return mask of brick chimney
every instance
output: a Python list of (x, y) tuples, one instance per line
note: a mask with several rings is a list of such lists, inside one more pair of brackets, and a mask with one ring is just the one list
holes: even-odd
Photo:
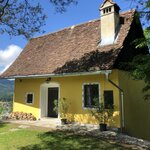
[(100, 9), (101, 17), (101, 45), (107, 45), (115, 43), (115, 38), (116, 40), (119, 31), (120, 25), (120, 20), (119, 13), (120, 7), (114, 2), (112, 1), (114, 0), (104, 0), (103, 4), (101, 5), (99, 11)]

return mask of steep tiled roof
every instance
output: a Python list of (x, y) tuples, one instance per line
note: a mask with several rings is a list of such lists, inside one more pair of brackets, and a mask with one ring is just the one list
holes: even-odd
[(116, 43), (111, 45), (104, 46), (100, 46), (100, 20), (95, 20), (75, 26), (69, 27), (57, 32), (52, 33), (39, 37), (31, 39), (26, 46), (20, 55), (15, 61), (1, 76), (2, 77), (24, 76), (29, 75), (37, 75), (57, 73), (68, 72), (77, 72), (88, 71), (103, 70), (112, 69), (115, 61), (120, 51), (123, 46), (123, 43), (128, 34), (133, 18), (135, 11), (130, 11), (121, 13), (121, 17), (124, 17), (124, 24), (122, 24), (120, 29)]

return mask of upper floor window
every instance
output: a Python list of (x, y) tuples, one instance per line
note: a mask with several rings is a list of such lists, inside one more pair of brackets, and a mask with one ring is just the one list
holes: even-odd
[(83, 93), (84, 91), (83, 95), (84, 107), (90, 108), (95, 107), (96, 107), (97, 102), (99, 102), (99, 84), (98, 84), (92, 83), (94, 84), (84, 84), (83, 87)]

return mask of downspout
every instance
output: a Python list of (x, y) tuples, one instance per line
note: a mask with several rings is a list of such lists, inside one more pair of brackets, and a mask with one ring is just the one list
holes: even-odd
[(119, 89), (119, 90), (121, 94), (121, 131), (122, 133), (125, 126), (125, 121), (124, 117), (125, 119), (124, 114), (124, 93), (123, 89), (116, 84), (111, 80), (109, 78), (109, 74), (111, 73), (106, 72), (105, 75), (108, 82), (109, 82), (118, 89)]

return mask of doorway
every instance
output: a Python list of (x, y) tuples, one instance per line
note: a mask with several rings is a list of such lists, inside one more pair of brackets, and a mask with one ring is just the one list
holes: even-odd
[(55, 99), (59, 100), (60, 96), (60, 84), (56, 82), (52, 82), (48, 83), (45, 83), (41, 84), (40, 91), (40, 112), (39, 116), (41, 116), (38, 118), (52, 117), (56, 117), (54, 118), (58, 117), (59, 119), (59, 113), (58, 111), (58, 115), (53, 111), (54, 105), (54, 101)]
[(57, 114), (54, 110), (55, 105), (54, 107), (54, 101), (57, 100), (58, 102), (59, 96), (59, 88), (57, 87), (49, 87), (48, 90), (48, 117), (52, 117), (57, 118), (58, 116), (58, 112)]

